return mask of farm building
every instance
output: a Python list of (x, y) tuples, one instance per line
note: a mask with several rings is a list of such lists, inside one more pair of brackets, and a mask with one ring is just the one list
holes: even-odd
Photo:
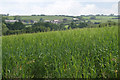
[(19, 22), (18, 20), (5, 20), (6, 23), (10, 23)]
[(57, 24), (61, 22), (62, 21), (56, 20), (54, 20), (50, 22)]
[(78, 21), (80, 19), (77, 18), (73, 18), (74, 21)]
[(52, 22), (49, 20), (44, 20), (44, 22)]
[(44, 22), (48, 22), (56, 24), (60, 23), (62, 21), (56, 20), (51, 20), (53, 21), (49, 20), (45, 20)]
[(39, 21), (33, 21), (33, 23), (37, 23)]
[(22, 23), (25, 24), (33, 24), (38, 22), (36, 21), (31, 20), (29, 21), (23, 20)]

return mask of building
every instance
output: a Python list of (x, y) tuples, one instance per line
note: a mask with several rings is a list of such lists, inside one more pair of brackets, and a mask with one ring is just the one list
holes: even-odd
[(47, 22), (57, 24), (61, 22), (62, 21), (56, 20), (51, 20), (53, 21), (49, 20), (44, 20), (44, 22)]
[(39, 21), (33, 21), (33, 23), (37, 23)]
[(44, 20), (44, 22), (52, 22), (49, 20)]
[(61, 22), (62, 21), (56, 20), (54, 20), (50, 22), (57, 24)]
[(5, 20), (6, 23), (11, 23), (20, 22), (18, 20)]
[[(33, 24), (39, 22), (37, 21), (30, 20), (30, 21), (25, 20), (20, 21), (24, 24)], [(19, 20), (5, 20), (6, 23), (12, 23), (19, 22)]]
[(80, 19), (77, 18), (73, 18), (74, 21), (78, 21)]

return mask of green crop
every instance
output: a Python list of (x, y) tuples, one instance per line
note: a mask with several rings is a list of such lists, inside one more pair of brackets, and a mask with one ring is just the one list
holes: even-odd
[(3, 68), (2, 73), (3, 77), (8, 78), (117, 78), (118, 66), (118, 27), (106, 27), (102, 28), (90, 28), (78, 29), (62, 31), (56, 31), (39, 33), (27, 34), (18, 35), (4, 36), (2, 38), (2, 64)]

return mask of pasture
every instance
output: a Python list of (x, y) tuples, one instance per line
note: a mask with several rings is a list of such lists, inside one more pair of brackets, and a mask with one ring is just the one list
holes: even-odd
[[(62, 19), (67, 18), (69, 20), (73, 19), (71, 18), (73, 17), (68, 17), (58, 16), (54, 16), (51, 15), (47, 16), (20, 16), (20, 19), (23, 20), (30, 20), (39, 21), (41, 17), (42, 18), (45, 20), (57, 20), (55, 19), (60, 20), (64, 20)], [(13, 19), (14, 19), (14, 16), (7, 16), (9, 17), (4, 16), (4, 18)]]

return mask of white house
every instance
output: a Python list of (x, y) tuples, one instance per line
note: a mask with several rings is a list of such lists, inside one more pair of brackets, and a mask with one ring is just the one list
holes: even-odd
[(49, 20), (44, 20), (44, 22), (52, 22)]
[(73, 18), (73, 20), (78, 21), (80, 19), (76, 18)]
[(49, 20), (44, 20), (44, 22), (48, 22), (56, 24), (60, 23), (62, 21), (56, 20), (51, 20), (53, 21)]
[(6, 23), (10, 23), (19, 22), (18, 20), (5, 20)]
[(34, 23), (37, 23), (39, 21), (34, 21)]
[(53, 20), (52, 23), (53, 23), (57, 24), (61, 22), (58, 20)]

